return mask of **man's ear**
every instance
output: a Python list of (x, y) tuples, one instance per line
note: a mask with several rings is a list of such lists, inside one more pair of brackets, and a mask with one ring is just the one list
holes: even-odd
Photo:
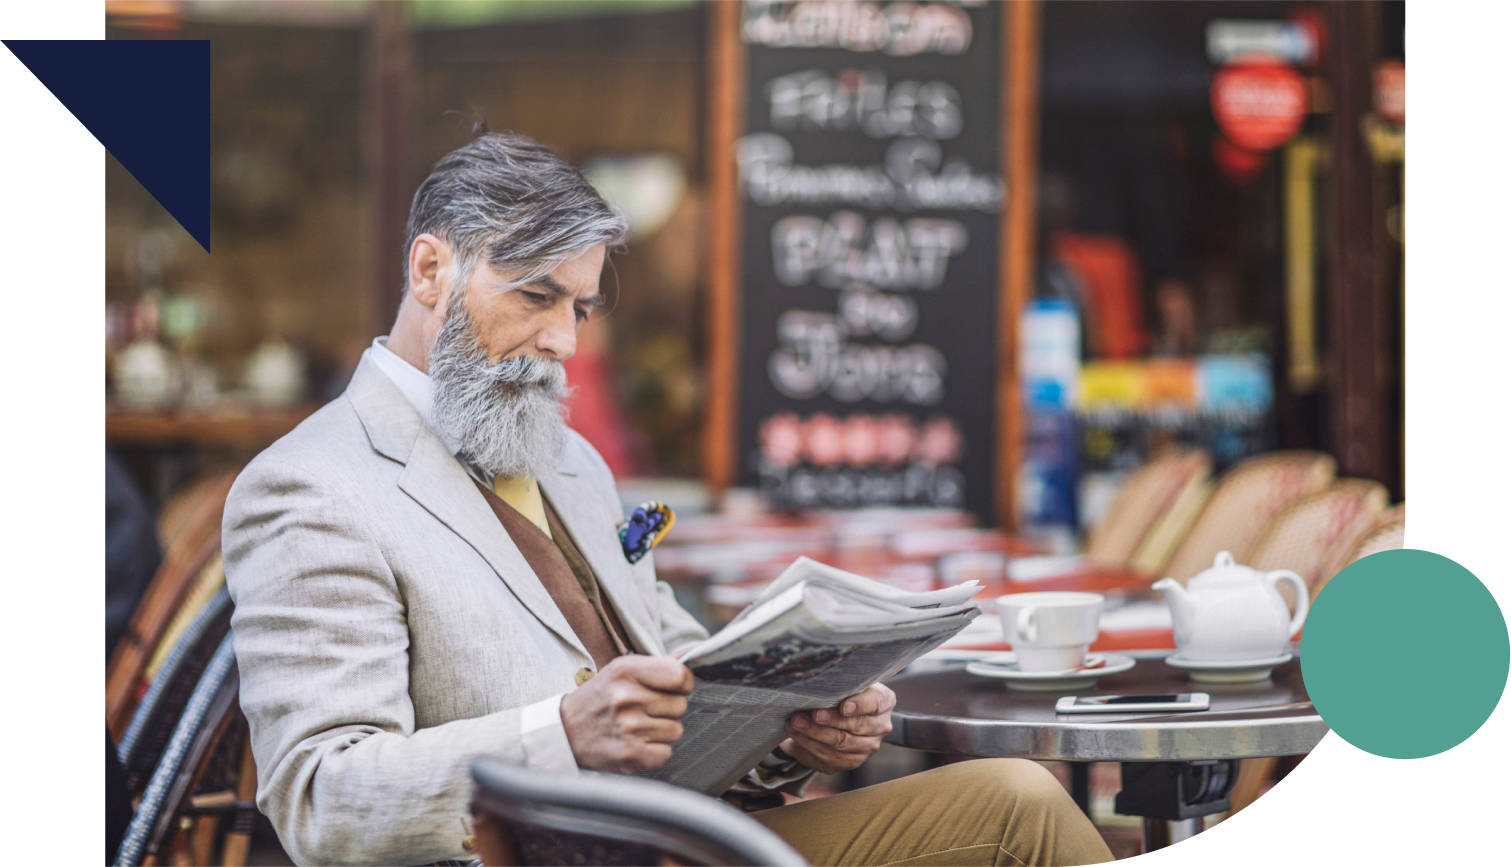
[(410, 247), (408, 265), (408, 281), (410, 294), (423, 306), (433, 308), (440, 302), (442, 295), (439, 277), (440, 271), (450, 262), (450, 252), (444, 241), (427, 232), (417, 237)]

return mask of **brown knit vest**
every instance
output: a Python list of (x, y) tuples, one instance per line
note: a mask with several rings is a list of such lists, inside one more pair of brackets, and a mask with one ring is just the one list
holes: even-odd
[(548, 535), (485, 486), (478, 484), (479, 489), (524, 558), (593, 659), (596, 668), (600, 669), (615, 657), (631, 651), (626, 632), (617, 614), (602, 592), (595, 574), (580, 553), (547, 499), (544, 504), (552, 535)]

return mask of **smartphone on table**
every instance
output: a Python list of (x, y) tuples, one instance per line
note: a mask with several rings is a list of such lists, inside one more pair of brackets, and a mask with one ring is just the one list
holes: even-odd
[(1198, 711), (1208, 709), (1210, 704), (1209, 693), (1183, 693), (1181, 694), (1065, 696), (1056, 701), (1055, 709), (1057, 713), (1123, 713), (1161, 711)]

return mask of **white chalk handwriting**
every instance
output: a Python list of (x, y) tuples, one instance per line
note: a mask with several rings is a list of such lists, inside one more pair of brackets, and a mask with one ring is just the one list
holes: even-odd
[(1005, 190), (1000, 174), (976, 172), (963, 157), (944, 159), (937, 141), (908, 137), (894, 141), (886, 152), (884, 165), (859, 166), (836, 164), (817, 166), (794, 165), (791, 143), (775, 133), (755, 133), (741, 138), (737, 152), (742, 188), (753, 203), (765, 206), (789, 204), (854, 206), (878, 209), (999, 211)]
[(768, 376), (774, 388), (786, 397), (803, 401), (824, 394), (847, 403), (869, 400), (879, 403), (935, 404), (943, 400), (947, 363), (942, 353), (931, 345), (915, 344), (900, 347), (863, 345), (848, 342), (848, 328), (835, 314), (790, 309), (778, 319), (777, 335), (780, 346), (768, 358)]
[(837, 288), (858, 282), (879, 289), (905, 290), (938, 288), (943, 282), (950, 257), (966, 249), (969, 234), (963, 225), (953, 220), (915, 218), (900, 222), (890, 217), (880, 217), (869, 223), (854, 211), (835, 212), (827, 221), (811, 216), (793, 216), (778, 221), (772, 228), (773, 263), (777, 279), (786, 286), (802, 286), (815, 279), (822, 285)]
[(884, 71), (874, 67), (863, 70), (847, 69), (833, 75), (819, 69), (805, 70), (774, 78), (765, 87), (773, 129), (784, 130), (860, 131), (873, 138), (919, 136), (935, 139), (951, 139), (960, 133), (963, 123), (959, 93), (945, 81), (899, 81), (889, 88)]
[(801, 0), (797, 2), (747, 2), (742, 32), (746, 43), (780, 47), (836, 47), (858, 52), (881, 52), (898, 56), (932, 53), (956, 55), (966, 52), (973, 36), (969, 15), (955, 3), (890, 2), (885, 4), (872, 0)]

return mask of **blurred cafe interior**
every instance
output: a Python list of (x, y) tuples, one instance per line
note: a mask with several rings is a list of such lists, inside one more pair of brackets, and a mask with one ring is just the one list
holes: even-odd
[[(979, 579), (985, 605), (1005, 593), (1071, 589), (1107, 598), (1094, 653), (1175, 650), (1171, 614), (1154, 580), (1189, 581), (1225, 550), (1247, 567), (1297, 572), (1312, 598), (1339, 569), (1402, 541), (1404, 2), (1095, 0), (1083, 2), (701, 2), (697, 0), (505, 0), (106, 2), (107, 38), (211, 41), (212, 255), (198, 245), (117, 160), (107, 155), (106, 440), (109, 471), (155, 530), (112, 642), (106, 705), (113, 738), (138, 737), (125, 769), (134, 799), (145, 798), (177, 715), (158, 716), (155, 748), (135, 716), (224, 580), (218, 554), (221, 508), (238, 468), (343, 390), (362, 352), (393, 323), (401, 296), (400, 253), (413, 191), (439, 157), (471, 140), (476, 123), (531, 136), (565, 156), (629, 219), (630, 239), (603, 274), (608, 310), (584, 328), (568, 369), (571, 422), (613, 469), (626, 510), (657, 499), (678, 515), (654, 562), (683, 605), (713, 630), (729, 620), (799, 554), (914, 592)], [(232, 702), (191, 779), (171, 790), (146, 845), (158, 863), (286, 863), (267, 820), (248, 807), (250, 755)], [(1149, 815), (1118, 811), (1127, 764), (1046, 760), (1121, 858), (1161, 844)], [(1194, 832), (1239, 812), (1302, 761), (1299, 753), (1236, 758), (1218, 810), (1180, 818)], [(807, 798), (869, 785), (967, 756), (889, 745), (859, 769), (816, 780)], [(984, 615), (950, 646), (967, 653), (1007, 651), (999, 621)]]

